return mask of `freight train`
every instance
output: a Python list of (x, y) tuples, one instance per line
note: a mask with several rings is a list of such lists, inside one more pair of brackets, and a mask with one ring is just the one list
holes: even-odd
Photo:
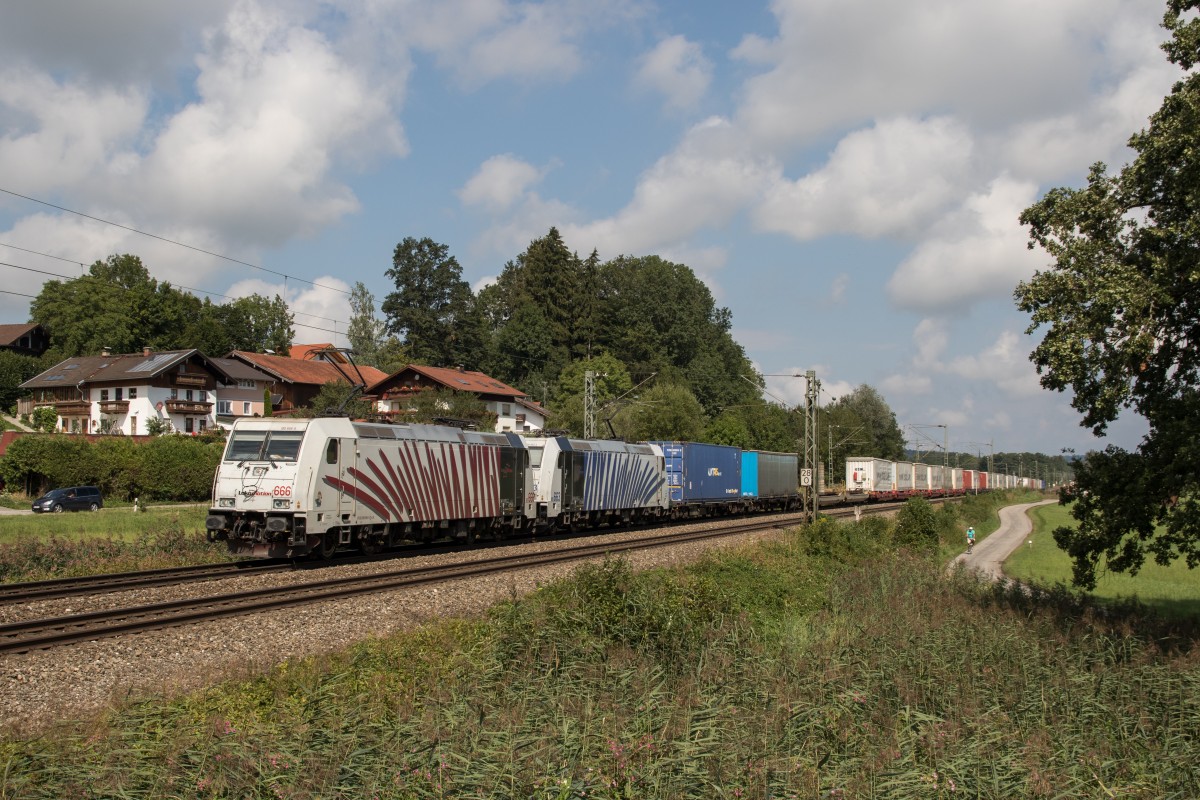
[(260, 557), (327, 557), (343, 546), (374, 553), (402, 542), (506, 537), (522, 532), (539, 533), (766, 510), (798, 509), (797, 454), (744, 451), (735, 447), (685, 442), (632, 443), (562, 437), (521, 437), (511, 433), (485, 433), (433, 425), (364, 423), (342, 418), (293, 419), (247, 418), (235, 421), (213, 483), (212, 503), (205, 523), (210, 541), (225, 541), (231, 553)]
[[(215, 476), (206, 528), (210, 541), (224, 541), (232, 553), (256, 557), (328, 557), (341, 547), (374, 553), (407, 541), (500, 539), (521, 533), (540, 533), (755, 512), (800, 509), (798, 454), (765, 452), (694, 442), (626, 442), (469, 431), (436, 425), (367, 423), (332, 417), (311, 419), (247, 418), (235, 421)], [(915, 489), (893, 479), (899, 465), (868, 459), (861, 476), (847, 464), (847, 500), (854, 503), (909, 495)]]
[(887, 501), (902, 500), (915, 496), (947, 497), (976, 493), (993, 489), (1024, 489), (1045, 490), (1044, 480), (1012, 475), (937, 465), (862, 457), (853, 457), (846, 460), (846, 477), (844, 497), (847, 501)]

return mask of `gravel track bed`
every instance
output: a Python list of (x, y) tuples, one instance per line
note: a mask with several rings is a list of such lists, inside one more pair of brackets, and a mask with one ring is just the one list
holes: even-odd
[[(580, 565), (576, 563), (530, 567), (493, 576), (457, 579), (433, 586), (397, 590), (202, 623), (23, 654), (0, 656), (0, 724), (6, 735), (29, 736), (60, 722), (86, 719), (128, 701), (195, 690), (231, 678), (254, 676), (286, 660), (334, 652), (365, 639), (411, 629), (435, 618), (479, 615), (498, 601), (521, 596), (569, 574)], [(56, 599), (0, 608), (0, 623), (97, 610), (381, 572), (395, 567), (394, 561), (332, 567), (316, 571), (285, 572), (112, 593), (94, 597)], [(621, 554), (635, 570), (692, 562), (713, 547), (736, 546), (780, 535), (771, 530), (710, 541), (654, 548)], [(509, 554), (537, 553), (585, 542), (618, 542), (644, 535), (646, 530), (617, 532), (571, 540), (556, 539), (505, 547), (495, 552)], [(480, 550), (403, 558), (411, 566), (448, 565), (477, 558)], [(671, 530), (697, 530), (728, 523), (721, 520)], [(795, 514), (778, 519), (795, 521)]]

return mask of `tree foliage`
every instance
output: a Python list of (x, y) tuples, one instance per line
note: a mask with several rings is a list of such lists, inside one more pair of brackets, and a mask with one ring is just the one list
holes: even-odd
[[(864, 384), (829, 404), (826, 409), (825, 424), (830, 426), (837, 425), (835, 432), (845, 439), (839, 459), (849, 455), (867, 455), (890, 460), (902, 460), (904, 456), (904, 435), (896, 420), (895, 415), (880, 393), (872, 387)], [(828, 449), (829, 445), (827, 436), (822, 450)]]
[(1075, 583), (1092, 588), (1101, 559), (1110, 570), (1136, 572), (1149, 554), (1162, 565), (1182, 556), (1191, 568), (1200, 564), (1200, 473), (1196, 469), (1200, 452), (1200, 216), (1200, 77), (1193, 69), (1200, 60), (1200, 21), (1195, 14), (1197, 0), (1169, 0), (1164, 25), (1173, 37), (1163, 45), (1169, 59), (1186, 71), (1145, 128), (1128, 140), (1136, 158), (1113, 176), (1101, 162), (1092, 167), (1084, 189), (1054, 188), (1020, 216), (1029, 229), (1031, 247), (1042, 247), (1054, 262), (1015, 290), (1018, 307), (1031, 315), (1030, 334), (1045, 326), (1043, 339), (1031, 355), (1045, 388), (1073, 392), (1072, 406), (1082, 414), (1082, 424), (1099, 436), (1126, 409), (1146, 419), (1149, 431), (1133, 453), (1114, 446), (1089, 455), (1077, 466), (1075, 490), (1064, 494), (1079, 527), (1057, 529), (1055, 539), (1073, 557)]
[(439, 420), (453, 420), (473, 424), (480, 430), (494, 431), (496, 423), (496, 414), (487, 410), (485, 403), (472, 393), (440, 388), (428, 388), (414, 393), (409, 400), (405, 421), (421, 423), (433, 423)]
[(215, 304), (152, 278), (139, 257), (125, 253), (94, 263), (85, 276), (65, 281), (47, 281), (31, 305), (31, 317), (48, 331), (52, 345), (48, 355), (56, 363), (63, 358), (98, 354), (106, 348), (115, 353), (139, 352), (144, 346), (157, 350), (198, 349), (210, 355), (221, 355), (234, 349), (256, 351), (271, 349), (284, 354), (293, 342), (293, 318), (281, 297), (270, 299), (257, 295), (235, 299), (226, 304)]
[(382, 310), (387, 319), (388, 332), (402, 336), (413, 362), (434, 366), (462, 366), (475, 369), (483, 346), (483, 325), (471, 288), (461, 277), (461, 268), (446, 246), (426, 237), (419, 240), (407, 236), (394, 249), (392, 267), (385, 272), (397, 288), (384, 299)]
[(18, 388), (21, 384), (58, 362), (22, 354), (6, 349), (0, 349), (0, 409), (7, 411), (15, 410), (17, 401), (22, 393)]
[(347, 330), (347, 337), (356, 362), (360, 364), (378, 367), (379, 354), (383, 344), (386, 325), (376, 317), (374, 296), (362, 282), (356, 282), (350, 296), (351, 316)]

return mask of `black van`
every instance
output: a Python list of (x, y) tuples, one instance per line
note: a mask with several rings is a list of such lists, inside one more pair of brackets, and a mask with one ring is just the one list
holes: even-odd
[(65, 487), (52, 490), (33, 502), (32, 509), (35, 513), (46, 512), (78, 511), (83, 510), (97, 511), (103, 507), (103, 500), (99, 489), (94, 486), (81, 486), (77, 487)]

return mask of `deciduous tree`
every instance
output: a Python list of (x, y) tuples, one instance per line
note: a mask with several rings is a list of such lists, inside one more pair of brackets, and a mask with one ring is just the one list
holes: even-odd
[(1076, 465), (1075, 491), (1064, 492), (1079, 526), (1055, 530), (1056, 542), (1074, 558), (1074, 582), (1092, 588), (1101, 561), (1111, 570), (1136, 573), (1149, 554), (1161, 565), (1183, 557), (1191, 568), (1200, 564), (1200, 340), (1200, 75), (1194, 69), (1200, 61), (1200, 19), (1196, 17), (1197, 0), (1169, 0), (1163, 26), (1173, 35), (1163, 46), (1170, 60), (1185, 71), (1146, 128), (1130, 137), (1135, 160), (1113, 175), (1102, 162), (1093, 166), (1083, 189), (1055, 188), (1023, 213), (1020, 221), (1029, 227), (1030, 247), (1042, 247), (1053, 262), (1014, 292), (1018, 306), (1031, 315), (1030, 334), (1045, 327), (1043, 339), (1031, 355), (1045, 388), (1073, 393), (1071, 403), (1082, 415), (1082, 424), (1099, 435), (1126, 409), (1145, 419), (1149, 431), (1132, 453), (1113, 445)]

